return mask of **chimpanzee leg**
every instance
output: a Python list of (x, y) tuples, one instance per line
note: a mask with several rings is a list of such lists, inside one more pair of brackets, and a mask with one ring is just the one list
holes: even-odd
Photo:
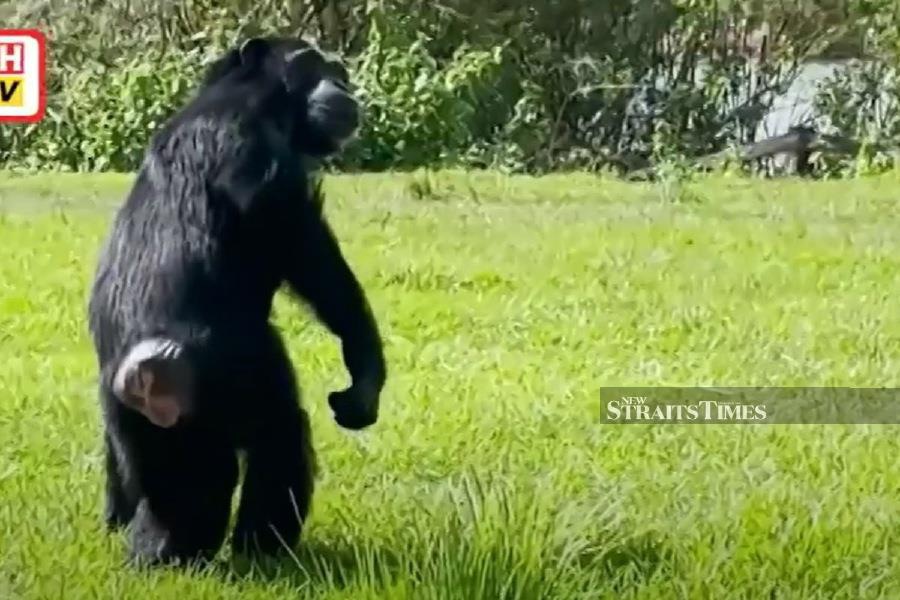
[(125, 478), (121, 468), (114, 443), (109, 432), (104, 434), (105, 450), (105, 509), (104, 520), (109, 530), (116, 530), (127, 525), (134, 516), (137, 504), (137, 500), (133, 493), (126, 487)]
[(247, 467), (233, 539), (233, 547), (236, 552), (273, 554), (283, 548), (293, 549), (309, 512), (314, 486), (315, 457), (309, 443), (310, 429), (306, 412), (298, 407), (291, 411), (283, 411), (280, 417), (273, 418), (263, 433), (247, 451)]
[(316, 469), (308, 414), (300, 407), (298, 387), (293, 369), (276, 333), (272, 333), (270, 351), (265, 364), (260, 364), (256, 379), (259, 402), (267, 404), (264, 419), (247, 446), (247, 466), (232, 544), (235, 552), (272, 554), (285, 547), (294, 548), (309, 511)]
[(231, 499), (238, 476), (237, 459), (233, 447), (225, 441), (197, 431), (157, 431), (142, 437), (140, 447), (135, 447), (141, 459), (134, 465), (142, 496), (131, 525), (131, 558), (142, 565), (177, 561), (186, 562), (211, 559), (223, 543), (230, 515)]

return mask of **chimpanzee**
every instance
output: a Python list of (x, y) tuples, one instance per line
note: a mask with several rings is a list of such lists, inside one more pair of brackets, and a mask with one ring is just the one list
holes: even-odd
[(272, 553), (295, 544), (310, 507), (316, 469), (307, 414), (300, 405), (299, 385), (279, 334), (269, 321), (274, 294), (283, 283), (309, 304), (319, 319), (339, 338), (352, 385), (328, 397), (338, 425), (361, 430), (376, 421), (386, 370), (379, 331), (367, 300), (323, 215), (321, 188), (304, 166), (338, 152), (358, 128), (360, 112), (343, 65), (305, 41), (285, 38), (253, 38), (224, 55), (208, 69), (194, 98), (154, 135), (130, 193), (117, 214), (99, 259), (88, 308), (90, 330), (98, 358), (106, 458), (106, 522), (110, 529), (129, 526), (131, 560), (142, 565), (210, 560), (224, 542), (238, 472), (237, 451), (246, 451), (246, 470), (231, 547), (238, 553)]

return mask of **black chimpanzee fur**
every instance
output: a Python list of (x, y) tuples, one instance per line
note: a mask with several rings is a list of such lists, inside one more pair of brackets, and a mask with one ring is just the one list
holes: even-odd
[[(340, 340), (352, 385), (328, 398), (338, 423), (353, 430), (375, 423), (386, 372), (379, 332), (365, 297), (323, 215), (319, 190), (301, 164), (336, 152), (358, 125), (357, 105), (347, 89), (346, 72), (313, 49), (301, 40), (255, 39), (228, 53), (210, 68), (195, 97), (154, 136), (130, 194), (116, 216), (99, 261), (89, 305), (89, 323), (99, 362), (106, 459), (106, 522), (111, 529), (129, 525), (131, 559), (148, 564), (211, 558), (225, 541), (232, 494), (238, 483), (237, 450), (246, 450), (247, 466), (231, 547), (238, 552), (271, 552), (296, 543), (310, 507), (314, 484), (315, 461), (307, 415), (301, 407), (296, 377), (278, 332), (269, 322), (274, 294), (283, 282), (312, 307), (318, 317)], [(196, 377), (191, 410), (173, 428), (158, 427), (117, 397), (111, 382), (123, 358), (138, 342), (155, 337), (171, 340), (182, 349)]]

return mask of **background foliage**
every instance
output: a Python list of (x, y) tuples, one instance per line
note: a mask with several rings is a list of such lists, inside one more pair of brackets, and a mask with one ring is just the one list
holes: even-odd
[(557, 2), (506, 0), (192, 0), (174, 3), (145, 0), (0, 0), (0, 18), (5, 23), (40, 27), (48, 33), (51, 49), (49, 116), (39, 125), (6, 127), (0, 131), (0, 166), (70, 170), (134, 170), (152, 131), (187, 97), (202, 66), (226, 47), (250, 35), (275, 32), (307, 35), (350, 60), (368, 115), (361, 138), (336, 166), (345, 170), (450, 166), (487, 167), (524, 171), (577, 168), (629, 170), (674, 155), (697, 156), (753, 140), (775, 97), (787, 89), (804, 60), (817, 56), (865, 56), (869, 61), (840, 70), (815, 100), (822, 126), (889, 145), (900, 143), (900, 86), (898, 82), (898, 0), (798, 0), (733, 2), (706, 0), (561, 0)]

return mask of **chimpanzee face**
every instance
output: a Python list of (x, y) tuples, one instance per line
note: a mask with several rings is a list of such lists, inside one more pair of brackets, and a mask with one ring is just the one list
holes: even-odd
[(292, 95), (298, 95), (303, 99), (299, 104), (305, 111), (305, 120), (310, 129), (311, 138), (319, 138), (320, 143), (324, 143), (322, 154), (327, 154), (340, 150), (356, 133), (360, 124), (360, 109), (359, 104), (350, 90), (349, 76), (343, 64), (337, 58), (328, 58), (312, 47), (293, 52), (286, 57), (285, 76), (286, 87)]
[(311, 44), (302, 40), (279, 40), (255, 38), (243, 43), (239, 52), (241, 63), (259, 73), (280, 78), (287, 93), (288, 101), (291, 105), (285, 109), (292, 114), (293, 127), (290, 135), (292, 145), (303, 154), (319, 158), (338, 152), (354, 137), (360, 125), (361, 113), (360, 106), (350, 88), (349, 74), (340, 60), (335, 57), (327, 56)]

